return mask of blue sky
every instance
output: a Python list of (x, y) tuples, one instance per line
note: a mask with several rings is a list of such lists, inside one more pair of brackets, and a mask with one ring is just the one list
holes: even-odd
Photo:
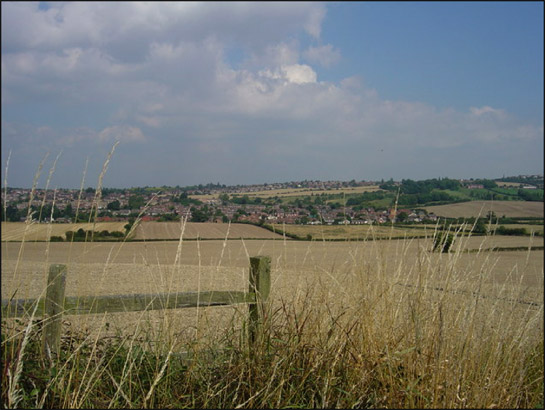
[(361, 2), (167, 3), (94, 2), (64, 3), (2, 2), (2, 180), (9, 186), (30, 187), (42, 158), (48, 153), (38, 184), (43, 187), (56, 156), (60, 155), (49, 187), (79, 188), (87, 157), (89, 161), (85, 186), (95, 186), (108, 152), (119, 140), (103, 182), (106, 187), (185, 185), (204, 183), (245, 184), (313, 179), (357, 180), (451, 178), (495, 178), (504, 175), (543, 174), (543, 2)]

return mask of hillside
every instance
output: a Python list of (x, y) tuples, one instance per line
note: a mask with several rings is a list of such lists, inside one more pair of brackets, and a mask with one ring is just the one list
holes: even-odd
[(476, 217), (478, 216), (485, 217), (490, 210), (500, 217), (504, 215), (507, 217), (544, 217), (544, 202), (516, 201), (473, 201), (467, 202), (444, 205), (431, 206), (425, 207), (426, 211), (435, 213), (438, 216), (454, 218), (465, 217)]
[[(46, 241), (52, 236), (60, 236), (66, 239), (65, 232), (70, 231), (74, 232), (79, 229), (100, 231), (104, 230), (124, 232), (124, 222), (102, 222), (94, 225), (90, 223), (66, 224), (32, 224), (27, 227), (24, 222), (2, 222), (2, 241), (27, 241)], [(228, 239), (281, 239), (282, 236), (256, 226), (245, 224), (230, 224), (202, 223), (193, 223), (187, 222), (183, 237), (185, 239), (225, 239), (228, 232)], [(142, 222), (136, 229), (132, 239), (141, 240), (176, 240), (180, 239), (181, 227), (180, 222)]]
[[(185, 228), (183, 239), (195, 239), (198, 237), (202, 239), (225, 239), (227, 235), (227, 239), (281, 239), (282, 236), (256, 226), (247, 224), (207, 223), (195, 223), (187, 222)], [(157, 240), (161, 239), (170, 240), (175, 240), (180, 238), (181, 230), (181, 226), (180, 222), (142, 222), (136, 229), (133, 239), (140, 240)]]

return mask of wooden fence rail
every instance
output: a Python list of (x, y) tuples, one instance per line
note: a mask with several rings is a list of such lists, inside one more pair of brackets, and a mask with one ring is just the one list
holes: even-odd
[(253, 343), (265, 319), (265, 303), (270, 291), (270, 257), (265, 256), (250, 257), (249, 291), (215, 291), (150, 294), (113, 295), (103, 296), (65, 296), (65, 289), (67, 269), (65, 265), (54, 264), (50, 266), (47, 284), (46, 297), (39, 299), (30, 299), (2, 300), (2, 317), (16, 317), (29, 316), (36, 306), (36, 316), (44, 318), (43, 339), (42, 348), (45, 355), (51, 358), (52, 354), (58, 354), (60, 345), (62, 315), (73, 315), (124, 312), (136, 311), (229, 305), (243, 303), (249, 304), (249, 341)]

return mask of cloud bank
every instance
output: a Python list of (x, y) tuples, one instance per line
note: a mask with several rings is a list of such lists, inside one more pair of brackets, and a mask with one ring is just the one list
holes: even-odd
[[(83, 155), (93, 151), (102, 156), (116, 140), (122, 141), (115, 154), (122, 158), (112, 160), (110, 182), (113, 187), (161, 184), (182, 185), (212, 181), (232, 184), (302, 179), (357, 179), (452, 176), (457, 177), (482, 176), (491, 177), (526, 163), (523, 156), (535, 154), (533, 147), (543, 145), (543, 126), (522, 123), (503, 109), (488, 106), (468, 107), (466, 111), (435, 108), (430, 102), (382, 100), (380, 91), (367, 88), (363, 76), (349, 75), (337, 83), (319, 80), (319, 69), (334, 67), (343, 58), (341, 50), (330, 44), (322, 45), (321, 32), (327, 14), (324, 3), (197, 3), (178, 2), (138, 3), (47, 3), (2, 3), (2, 147), (15, 150), (11, 163), (27, 161), (23, 169), (14, 173), (14, 184), (27, 185), (44, 151), (62, 149)], [(59, 185), (80, 186), (68, 176), (60, 177)], [(513, 162), (512, 167), (497, 163), (502, 158)]]

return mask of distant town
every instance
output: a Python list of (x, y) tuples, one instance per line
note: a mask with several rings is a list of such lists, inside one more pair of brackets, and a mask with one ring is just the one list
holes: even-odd
[[(438, 219), (433, 212), (428, 212), (424, 207), (441, 204), (479, 199), (512, 200), (543, 200), (543, 175), (521, 175), (493, 180), (455, 180), (446, 178), (421, 181), (404, 180), (400, 181), (300, 181), (270, 184), (226, 186), (219, 183), (184, 187), (105, 188), (98, 190), (94, 188), (49, 190), (6, 187), (2, 190), (2, 221), (20, 222), (29, 220), (39, 223), (62, 223), (96, 221), (133, 221), (138, 218), (143, 221), (174, 221), (182, 218), (192, 222), (209, 222), (220, 223), (237, 222), (257, 224), (269, 223), (302, 224), (380, 224), (388, 222), (434, 222)], [(291, 196), (281, 194), (291, 189)]]

